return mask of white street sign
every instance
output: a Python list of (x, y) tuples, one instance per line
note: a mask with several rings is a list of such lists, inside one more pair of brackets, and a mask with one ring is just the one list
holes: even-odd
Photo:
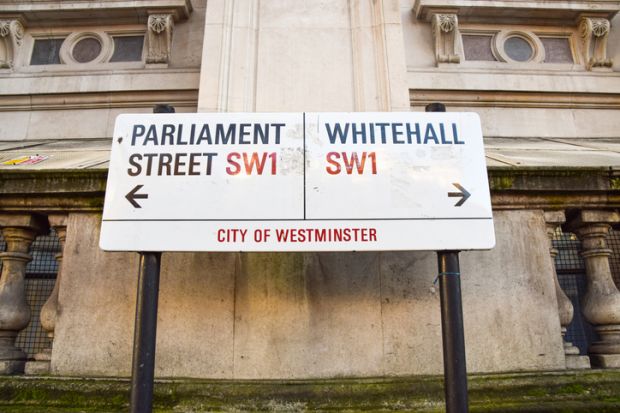
[(474, 113), (381, 112), (377, 113), (217, 113), (120, 115), (116, 122), (109, 171), (100, 241), (101, 248), (110, 251), (351, 251), (374, 250), (464, 250), (493, 248), (495, 240), (480, 121)]

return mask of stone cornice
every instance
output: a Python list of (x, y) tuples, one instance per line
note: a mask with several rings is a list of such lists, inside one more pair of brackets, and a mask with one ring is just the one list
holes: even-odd
[(452, 13), (457, 14), (460, 21), (465, 22), (483, 22), (490, 21), (494, 23), (534, 24), (577, 24), (580, 17), (585, 16), (596, 16), (611, 19), (620, 9), (620, 2), (611, 0), (571, 1), (563, 0), (548, 0), (544, 1), (522, 0), (416, 0), (413, 7), (414, 14), (419, 19), (430, 21), (432, 15), (436, 13)]
[(518, 107), (523, 108), (602, 109), (620, 109), (620, 94), (614, 93), (581, 93), (547, 92), (501, 91), (459, 90), (418, 90), (410, 89), (410, 102), (412, 106), (423, 106), (432, 102), (441, 102), (450, 107), (506, 107), (513, 108)]
[(175, 107), (197, 108), (198, 90), (158, 90), (156, 91), (135, 91), (88, 93), (69, 93), (47, 94), (17, 95), (0, 95), (0, 112), (9, 111), (50, 110), (59, 109), (67, 110), (74, 109), (126, 108), (143, 107), (150, 107), (165, 101)]
[[(568, 210), (579, 208), (610, 209), (620, 208), (620, 171), (603, 168), (515, 168), (493, 167), (488, 169), (493, 209), (498, 210), (525, 209)], [(72, 212), (97, 212), (102, 210), (107, 178), (107, 170), (68, 170), (0, 171), (0, 212), (14, 212), (33, 211), (45, 213)]]
[(566, 210), (578, 208), (602, 208), (609, 209), (620, 208), (620, 171), (607, 168), (556, 168), (492, 167), (488, 169), (493, 209), (548, 209)]
[(3, 0), (0, 4), (0, 16), (19, 16), (30, 26), (44, 25), (48, 26), (65, 25), (70, 21), (85, 23), (91, 21), (99, 24), (120, 23), (146, 23), (149, 13), (170, 13), (175, 20), (184, 20), (188, 18), (192, 10), (191, 0), (144, 0), (140, 1), (118, 0), (93, 1), (89, 0), (67, 0), (63, 1), (41, 0), (20, 1), (16, 0)]
[(56, 170), (52, 171), (38, 170), (36, 171), (0, 171), (0, 211), (6, 212), (29, 211), (45, 212), (102, 211), (107, 177), (107, 170)]

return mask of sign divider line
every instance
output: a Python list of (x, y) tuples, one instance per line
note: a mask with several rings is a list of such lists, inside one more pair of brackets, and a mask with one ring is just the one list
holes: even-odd
[[(448, 220), (492, 220), (492, 217), (431, 217), (427, 218), (317, 218), (305, 219), (302, 221), (425, 221)], [(272, 222), (283, 221), (288, 222), (301, 221), (303, 220), (291, 218), (293, 219), (103, 219), (104, 222), (137, 222), (144, 221), (155, 222), (159, 221), (164, 222), (170, 221), (175, 222), (199, 222), (203, 221), (208, 222), (240, 222), (259, 221)]]
[(304, 192), (303, 193), (303, 219), (306, 220), (306, 163), (306, 112), (303, 112), (303, 184), (304, 182), (303, 188)]

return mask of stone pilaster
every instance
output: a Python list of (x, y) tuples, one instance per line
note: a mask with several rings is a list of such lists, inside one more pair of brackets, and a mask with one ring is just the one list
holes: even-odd
[(572, 303), (560, 286), (555, 265), (555, 259), (559, 251), (554, 247), (552, 243), (556, 229), (565, 222), (565, 215), (563, 211), (545, 211), (546, 228), (550, 243), (550, 253), (553, 268), (555, 289), (562, 336), (567, 369), (573, 369), (590, 368), (590, 362), (588, 356), (579, 356), (579, 349), (570, 342), (566, 340), (566, 335), (567, 327), (573, 319), (574, 311)]
[(587, 280), (587, 291), (582, 301), (582, 311), (585, 317), (594, 327), (601, 340), (594, 343), (589, 348), (590, 358), (593, 366), (608, 368), (620, 368), (620, 294), (613, 281), (609, 263), (609, 258), (611, 251), (607, 246), (606, 239), (612, 223), (620, 222), (620, 215), (616, 212), (583, 210), (568, 225), (569, 229), (577, 234), (582, 243), (582, 255), (585, 261)]
[(58, 270), (53, 290), (41, 310), (40, 319), (42, 328), (46, 331), (47, 335), (50, 339), (51, 345), (35, 355), (35, 361), (26, 363), (25, 370), (25, 374), (49, 374), (56, 321), (59, 308), (58, 297), (62, 276), (62, 260), (66, 235), (67, 216), (63, 214), (55, 214), (47, 216), (50, 224), (56, 233), (62, 250), (55, 257), (58, 263)]
[(24, 352), (15, 346), (15, 341), (17, 334), (28, 325), (31, 317), (29, 305), (26, 301), (25, 290), (25, 271), (26, 265), (32, 258), (29, 252), (30, 246), (36, 235), (46, 233), (48, 229), (47, 223), (42, 217), (31, 215), (4, 215), (0, 216), (0, 227), (7, 247), (6, 252), (0, 253), (0, 258), (3, 264), (0, 279), (0, 374), (11, 374), (23, 372), (26, 356)]

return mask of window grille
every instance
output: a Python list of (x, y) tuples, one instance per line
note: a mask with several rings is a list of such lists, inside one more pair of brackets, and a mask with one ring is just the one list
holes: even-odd
[[(50, 345), (50, 341), (40, 324), (40, 312), (53, 289), (58, 269), (58, 265), (55, 257), (60, 251), (60, 243), (53, 229), (49, 235), (37, 237), (31, 246), (30, 251), (33, 258), (26, 266), (25, 284), (26, 298), (31, 310), (31, 319), (29, 325), (18, 334), (15, 345), (27, 353), (28, 359), (32, 359), (34, 355)], [(0, 251), (5, 251), (6, 243), (0, 234)]]

